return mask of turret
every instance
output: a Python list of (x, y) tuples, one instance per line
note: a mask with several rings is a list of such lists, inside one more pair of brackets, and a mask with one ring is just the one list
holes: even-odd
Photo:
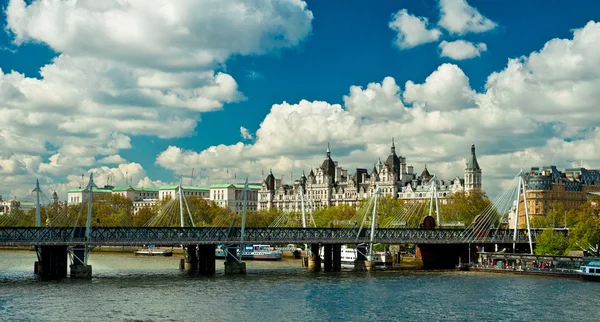
[(475, 150), (475, 146), (476, 145), (472, 144), (471, 149), (471, 153), (467, 161), (465, 172), (465, 191), (476, 190), (482, 190), (482, 176), (481, 174), (482, 172), (477, 160)]

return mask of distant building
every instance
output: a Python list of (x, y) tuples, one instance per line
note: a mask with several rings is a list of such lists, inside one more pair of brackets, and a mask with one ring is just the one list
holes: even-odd
[[(70, 205), (75, 204), (79, 204), (86, 201), (87, 195), (90, 192), (85, 188), (74, 188), (67, 191), (67, 204)], [(112, 187), (104, 187), (106, 188), (93, 189), (93, 196), (112, 194)]]
[[(563, 172), (559, 171), (556, 166), (550, 166), (546, 167), (532, 167), (530, 171), (525, 175), (525, 180), (527, 191), (526, 195), (529, 214), (530, 218), (538, 216), (545, 216), (551, 208), (554, 203), (561, 203), (565, 211), (576, 208), (580, 206), (588, 201), (588, 193), (600, 191), (600, 171), (582, 168), (573, 168), (567, 169)], [(520, 198), (519, 219), (519, 226), (523, 228), (526, 224), (524, 202), (523, 197)]]
[[(419, 177), (415, 174), (413, 166), (407, 165), (405, 158), (396, 154), (395, 145), (392, 139), (390, 153), (385, 162), (379, 160), (374, 166), (370, 174), (366, 168), (357, 168), (354, 174), (350, 175), (347, 170), (341, 167), (331, 157), (331, 150), (327, 148), (325, 159), (319, 167), (311, 170), (308, 176), (304, 174), (291, 185), (282, 184), (280, 180), (276, 180), (271, 170), (265, 179), (258, 194), (258, 209), (278, 208), (288, 211), (301, 211), (301, 202), (300, 191), (304, 194), (306, 209), (313, 209), (344, 204), (357, 207), (362, 200), (371, 197), (378, 186), (383, 195), (406, 200), (421, 200), (430, 198), (431, 182), (434, 176), (429, 173), (426, 167)], [(465, 179), (456, 178), (452, 180), (435, 180), (439, 198), (444, 199), (452, 193), (459, 191), (481, 190), (481, 171), (475, 155), (475, 145), (471, 146), (471, 155), (468, 160), (465, 171)]]
[[(210, 196), (210, 188), (201, 186), (182, 186), (183, 192), (183, 196), (188, 197), (192, 196), (199, 197), (204, 199), (209, 200)], [(175, 198), (178, 191), (179, 187), (178, 185), (171, 185), (169, 186), (161, 186), (159, 189), (159, 200), (170, 199)]]
[[(214, 184), (210, 186), (210, 200), (214, 201), (218, 205), (225, 208), (229, 208), (234, 212), (238, 212), (243, 211), (244, 191), (245, 184)], [(261, 188), (261, 185), (249, 184), (248, 186), (249, 190), (247, 193), (247, 211), (256, 211), (258, 208), (257, 204), (258, 198), (258, 192)]]

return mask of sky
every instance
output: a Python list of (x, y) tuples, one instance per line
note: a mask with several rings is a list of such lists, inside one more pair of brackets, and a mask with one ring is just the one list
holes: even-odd
[(492, 198), (522, 169), (540, 166), (600, 168), (600, 26), (600, 1), (439, 0), (379, 1), (260, 0), (251, 1), (53, 0), (0, 0), (3, 31), (0, 35), (0, 193), (5, 199), (26, 198), (38, 178), (46, 195), (55, 190), (64, 200), (67, 189), (76, 187), (93, 172), (98, 185), (155, 187), (181, 181), (198, 185), (229, 182), (261, 182), (270, 169), (287, 183), (321, 164), (329, 143), (332, 158), (352, 174), (357, 167), (370, 169), (379, 158), (386, 159), (393, 137), (398, 151), (419, 174), (425, 168), (442, 179), (462, 178), (471, 143), (476, 145), (484, 189)]

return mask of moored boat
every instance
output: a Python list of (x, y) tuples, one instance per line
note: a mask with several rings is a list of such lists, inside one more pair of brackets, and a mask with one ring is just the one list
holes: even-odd
[(173, 253), (172, 249), (155, 248), (154, 245), (148, 245), (148, 247), (141, 249), (136, 250), (135, 252), (135, 256), (163, 256), (168, 257), (173, 255)]
[[(357, 257), (357, 249), (349, 247), (342, 245), (341, 248), (341, 265), (345, 267), (354, 267), (354, 263)], [(375, 265), (377, 266), (392, 265), (392, 256), (387, 254), (383, 252), (374, 252), (372, 255), (372, 260), (375, 261)], [(323, 252), (321, 249), (321, 259), (324, 260)]]
[(582, 266), (581, 266), (579, 271), (581, 278), (585, 280), (596, 281), (600, 281), (600, 261), (592, 261), (587, 264)]
[[(267, 260), (274, 261), (282, 259), (282, 252), (269, 245), (243, 245), (242, 260)], [(218, 245), (215, 251), (216, 258), (226, 258), (226, 246), (222, 245)], [(239, 256), (239, 250), (236, 250), (236, 256)]]

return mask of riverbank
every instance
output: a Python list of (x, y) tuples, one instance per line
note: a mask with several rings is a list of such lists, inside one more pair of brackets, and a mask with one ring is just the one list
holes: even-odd
[(580, 274), (576, 270), (570, 269), (548, 269), (530, 268), (508, 267), (500, 268), (496, 266), (482, 265), (474, 265), (476, 266), (464, 267), (457, 267), (457, 270), (465, 271), (480, 272), (503, 274), (519, 275), (540, 276), (544, 276), (566, 278), (580, 278)]

